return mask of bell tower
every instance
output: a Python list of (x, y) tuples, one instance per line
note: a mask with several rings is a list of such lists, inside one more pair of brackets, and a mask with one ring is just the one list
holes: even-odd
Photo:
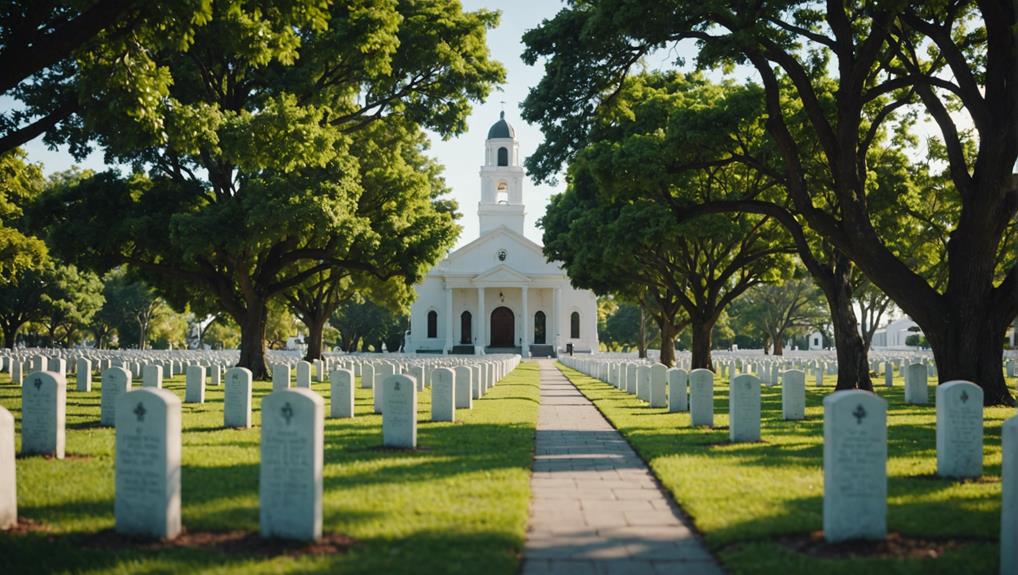
[(518, 145), (513, 127), (505, 121), (503, 110), (500, 114), (500, 118), (489, 130), (485, 146), (485, 162), (480, 171), (481, 183), (481, 198), (478, 206), (479, 226), (482, 235), (500, 226), (504, 226), (522, 235), (524, 231), (525, 208), (523, 204), (522, 189), (524, 170), (520, 165)]

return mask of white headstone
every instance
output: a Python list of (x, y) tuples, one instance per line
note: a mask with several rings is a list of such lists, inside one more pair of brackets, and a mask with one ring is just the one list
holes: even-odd
[(22, 390), (22, 454), (38, 454), (51, 455), (58, 459), (64, 458), (65, 445), (66, 383), (64, 376), (55, 372), (35, 372), (26, 377)]
[(260, 527), (262, 536), (301, 540), (316, 540), (321, 537), (322, 525), (324, 402), (319, 395), (308, 389), (282, 389), (271, 393), (262, 400), (261, 457), (260, 472)]
[(668, 369), (669, 397), (669, 412), (681, 412), (688, 411), (688, 375), (686, 371), (676, 368)]
[(146, 364), (143, 369), (143, 376), (142, 387), (151, 388), (163, 388), (163, 369), (161, 365), (155, 364)]
[(729, 395), (729, 428), (730, 442), (754, 442), (760, 440), (760, 421), (761, 397), (760, 380), (753, 375), (743, 374), (734, 378), (730, 384)]
[(466, 366), (457, 366), (455, 369), (455, 387), (456, 409), (472, 409), (471, 384), (472, 370)]
[(638, 399), (646, 402), (650, 402), (650, 399), (651, 367), (644, 365), (640, 365), (637, 369), (637, 392), (636, 394)]
[(409, 448), (415, 448), (417, 443), (417, 395), (416, 382), (410, 377), (403, 375), (389, 375), (382, 381), (384, 406), (383, 411), (383, 445), (390, 447)]
[(132, 385), (132, 378), (130, 372), (121, 367), (110, 367), (102, 373), (101, 389), (100, 424), (106, 426), (115, 425), (116, 404), (119, 397), (126, 392), (131, 391)]
[(355, 402), (354, 375), (352, 371), (347, 369), (336, 369), (331, 371), (330, 376), (331, 387), (330, 390), (330, 417), (335, 418), (353, 418), (355, 415)]
[(312, 367), (311, 363), (302, 360), (297, 362), (296, 367), (296, 387), (310, 389), (312, 380), (312, 375), (311, 373)]
[(179, 398), (168, 390), (156, 388), (141, 388), (122, 394), (117, 401), (115, 461), (115, 497), (114, 508), (117, 533), (172, 539), (181, 531), (181, 403)]
[(950, 381), (936, 387), (936, 436), (937, 472), (940, 477), (963, 478), (973, 478), (981, 476), (983, 460), (983, 390), (973, 383), (965, 381)]
[(431, 374), (431, 400), (432, 410), (431, 417), (433, 421), (455, 421), (455, 393), (456, 385), (454, 371), (448, 368), (435, 368)]
[(904, 397), (906, 403), (920, 405), (924, 405), (928, 403), (928, 371), (926, 365), (919, 363), (915, 363), (909, 365), (906, 369)]
[(185, 403), (204, 403), (205, 399), (205, 368), (200, 365), (192, 365), (187, 367), (186, 372)]
[(15, 459), (15, 421), (11, 413), (0, 405), (0, 531), (17, 525), (17, 501)]
[(886, 470), (887, 448), (886, 401), (871, 392), (859, 390), (835, 391), (824, 399), (824, 482), (823, 529), (826, 540), (831, 543), (854, 539), (882, 539), (886, 536), (887, 480)]
[(801, 420), (805, 418), (805, 404), (806, 400), (805, 389), (805, 373), (800, 370), (787, 370), (782, 376), (782, 409), (783, 419), (788, 420)]
[(226, 379), (224, 391), (224, 427), (247, 428), (251, 427), (252, 387), (252, 373), (248, 368), (234, 367), (226, 371)]
[(668, 367), (662, 364), (658, 363), (651, 367), (649, 391), (649, 399), (650, 407), (655, 408), (665, 407), (667, 404), (665, 392), (666, 388)]
[(713, 384), (714, 374), (709, 370), (700, 368), (692, 370), (689, 374), (691, 426), (713, 426), (713, 415), (714, 411), (713, 400)]
[(275, 364), (272, 368), (272, 387), (273, 391), (277, 391), (289, 389), (290, 383), (290, 369), (289, 365), (283, 364)]
[(361, 368), (361, 389), (373, 389), (374, 385), (374, 376), (375, 370), (373, 365), (369, 363), (364, 363)]
[(90, 392), (92, 385), (91, 361), (86, 358), (79, 358), (76, 363), (76, 389), (80, 392)]

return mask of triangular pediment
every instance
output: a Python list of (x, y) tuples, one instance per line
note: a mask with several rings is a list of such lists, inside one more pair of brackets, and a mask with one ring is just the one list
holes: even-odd
[(494, 284), (503, 285), (508, 284), (529, 283), (531, 278), (503, 264), (494, 267), (473, 277), (473, 283), (476, 285)]
[(506, 227), (500, 227), (484, 234), (467, 244), (449, 254), (442, 263), (452, 263), (490, 244), (513, 245), (543, 257), (543, 250), (540, 245)]

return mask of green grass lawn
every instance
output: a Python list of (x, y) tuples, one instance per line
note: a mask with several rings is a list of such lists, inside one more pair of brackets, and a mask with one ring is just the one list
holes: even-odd
[(709, 545), (733, 574), (827, 575), (869, 573), (932, 574), (997, 573), (1000, 500), (1000, 431), (1003, 420), (1016, 414), (1013, 408), (986, 408), (984, 415), (984, 477), (977, 481), (961, 482), (936, 478), (934, 385), (929, 390), (931, 406), (914, 406), (903, 403), (903, 382), (899, 377), (890, 389), (880, 386), (878, 391), (888, 402), (888, 530), (915, 537), (961, 540), (936, 558), (914, 559), (871, 558), (830, 559), (797, 553), (775, 541), (776, 536), (810, 533), (822, 529), (823, 466), (823, 396), (833, 391), (834, 376), (826, 377), (827, 388), (812, 387), (812, 376), (807, 381), (807, 420), (787, 423), (781, 419), (780, 387), (762, 387), (762, 443), (732, 444), (728, 442), (728, 386), (718, 378), (715, 383), (715, 429), (690, 428), (690, 414), (650, 408), (625, 392), (559, 364), (560, 368), (626, 437), (700, 529)]
[[(324, 531), (350, 536), (357, 542), (343, 554), (263, 557), (196, 548), (99, 550), (86, 544), (91, 534), (114, 527), (114, 430), (99, 427), (99, 384), (89, 393), (77, 393), (70, 377), (67, 401), (67, 459), (60, 461), (34, 457), (17, 459), (19, 516), (44, 524), (46, 531), (22, 534), (0, 533), (0, 573), (72, 572), (77, 573), (307, 573), (315, 571), (349, 573), (476, 573), (508, 575), (516, 572), (528, 514), (529, 478), (539, 396), (538, 364), (523, 363), (469, 410), (457, 410), (457, 423), (430, 423), (430, 390), (419, 395), (418, 451), (381, 449), (381, 416), (372, 415), (371, 390), (356, 389), (356, 419), (325, 419)], [(205, 405), (183, 404), (182, 514), (185, 531), (258, 531), (259, 399), (272, 389), (269, 382), (254, 382), (254, 428), (247, 430), (223, 430), (222, 387), (208, 387)], [(0, 380), (0, 403), (20, 419), (20, 389)], [(183, 398), (184, 378), (165, 379), (164, 386)], [(313, 385), (325, 398), (328, 415), (328, 383)]]

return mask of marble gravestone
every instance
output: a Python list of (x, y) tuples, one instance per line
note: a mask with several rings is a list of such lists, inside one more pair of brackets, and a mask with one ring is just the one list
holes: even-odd
[(352, 371), (347, 369), (336, 369), (331, 371), (330, 376), (330, 417), (335, 418), (351, 418), (355, 417), (355, 402), (354, 375)]
[(981, 476), (983, 460), (983, 390), (973, 383), (965, 381), (951, 381), (937, 386), (935, 394), (936, 402), (936, 436), (937, 474), (942, 477), (959, 478), (975, 478)]
[(753, 442), (760, 441), (761, 399), (760, 379), (752, 375), (744, 374), (735, 377), (730, 384), (729, 395), (729, 433), (731, 442)]
[(373, 365), (369, 363), (365, 363), (361, 368), (361, 389), (373, 389), (374, 383), (374, 376), (375, 370)]
[(471, 384), (472, 370), (466, 366), (457, 366), (455, 369), (455, 387), (456, 409), (472, 409)]
[(1002, 460), (1001, 469), (1002, 498), (1001, 503), (1000, 536), (1000, 575), (1010, 575), (1018, 572), (1018, 415), (1006, 420), (1001, 429)]
[(86, 358), (79, 358), (76, 363), (76, 390), (80, 392), (91, 392), (92, 386), (92, 375), (91, 371), (92, 367), (92, 361)]
[(65, 449), (66, 379), (57, 372), (34, 372), (25, 378), (22, 394), (22, 438), (21, 453), (26, 455), (35, 454), (51, 455), (57, 459), (63, 459)]
[(248, 368), (234, 367), (227, 370), (225, 374), (224, 401), (224, 427), (237, 428), (251, 428), (252, 412), (252, 373)]
[(414, 449), (417, 444), (417, 395), (416, 382), (409, 376), (396, 374), (387, 376), (382, 382), (384, 403), (382, 428), (383, 434), (383, 446), (392, 447)]
[(198, 365), (190, 365), (186, 370), (185, 403), (205, 403), (205, 367)]
[(285, 390), (290, 388), (290, 366), (285, 364), (274, 364), (272, 367), (272, 387), (273, 391)]
[(432, 408), (431, 417), (432, 421), (444, 421), (451, 422), (455, 421), (456, 386), (455, 375), (452, 369), (446, 368), (435, 368), (431, 374), (431, 402)]
[(209, 369), (210, 385), (215, 387), (219, 387), (222, 383), (222, 375), (223, 375), (221, 366), (217, 365), (212, 365)]
[(636, 380), (637, 386), (636, 391), (636, 395), (639, 400), (646, 402), (650, 401), (651, 368), (645, 365), (640, 365), (637, 369)]
[(260, 530), (263, 538), (275, 537), (299, 540), (316, 540), (321, 537), (323, 517), (322, 504), (323, 487), (324, 401), (321, 396), (308, 389), (297, 388), (274, 391), (262, 400), (261, 456), (259, 489), (260, 495)]
[(651, 367), (649, 391), (649, 403), (651, 408), (659, 408), (666, 407), (667, 403), (665, 394), (668, 374), (668, 367), (659, 363)]
[(924, 405), (928, 403), (928, 370), (925, 364), (919, 363), (915, 363), (907, 366), (906, 371), (905, 382), (904, 399), (906, 403), (920, 405)]
[(893, 387), (894, 368), (892, 362), (886, 361), (884, 364), (884, 381), (886, 387)]
[(689, 374), (691, 425), (713, 427), (713, 415), (714, 411), (713, 400), (713, 384), (714, 374), (709, 370), (700, 368), (692, 370)]
[(805, 373), (800, 370), (788, 370), (782, 375), (781, 382), (782, 414), (784, 420), (801, 420), (805, 418), (805, 405), (806, 401), (805, 388)]
[(480, 399), (482, 394), (483, 386), (481, 379), (481, 369), (479, 365), (470, 365), (471, 373), (471, 395), (472, 399)]
[(143, 369), (142, 380), (142, 387), (151, 388), (163, 388), (163, 369), (161, 365), (153, 364), (146, 364)]
[(688, 411), (688, 388), (687, 384), (688, 376), (687, 371), (677, 368), (668, 369), (668, 387), (669, 412), (683, 412)]
[(312, 364), (303, 360), (296, 363), (296, 387), (310, 389), (312, 380)]
[(115, 425), (116, 404), (119, 397), (132, 389), (132, 378), (130, 373), (122, 367), (110, 367), (101, 374), (100, 425), (111, 426)]
[(116, 420), (115, 470), (115, 491), (114, 512), (117, 533), (129, 535), (138, 535), (163, 539), (174, 539), (181, 532), (181, 400), (169, 390), (154, 388), (140, 388), (123, 394), (117, 399)]
[(0, 530), (4, 530), (17, 525), (17, 498), (15, 460), (15, 423), (14, 418), (8, 410), (0, 406)]
[(887, 448), (886, 401), (873, 393), (861, 390), (845, 390), (832, 393), (824, 399), (824, 477), (823, 530), (826, 541), (832, 543), (855, 539), (883, 539), (886, 535), (887, 491)]

